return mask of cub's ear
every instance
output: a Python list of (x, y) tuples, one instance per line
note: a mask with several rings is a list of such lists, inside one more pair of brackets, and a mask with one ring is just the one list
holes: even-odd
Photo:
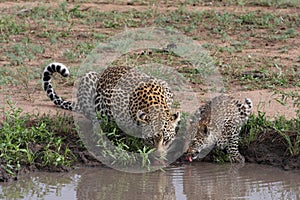
[(201, 135), (205, 137), (207, 137), (209, 133), (208, 126), (207, 124), (199, 124), (198, 127), (198, 133), (199, 135), (199, 131)]
[(180, 116), (181, 118), (180, 112), (177, 111), (174, 115), (173, 113), (173, 117), (172, 115), (174, 123), (178, 123), (180, 120)]
[(140, 110), (138, 110), (137, 114), (136, 112), (137, 121), (140, 122), (145, 123), (149, 120), (147, 120), (148, 116), (146, 113)]

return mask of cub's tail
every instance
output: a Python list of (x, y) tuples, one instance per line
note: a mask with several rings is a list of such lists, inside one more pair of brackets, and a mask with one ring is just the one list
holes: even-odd
[(245, 123), (246, 120), (247, 121), (251, 113), (253, 106), (252, 100), (249, 98), (245, 98), (245, 99), (244, 103), (240, 104), (242, 105), (239, 109), (241, 117)]
[(55, 63), (50, 63), (49, 65), (45, 67), (43, 74), (43, 87), (47, 94), (47, 95), (53, 103), (59, 107), (64, 109), (74, 111), (76, 106), (74, 102), (64, 100), (56, 94), (56, 93), (51, 83), (51, 81), (53, 74), (57, 72), (58, 73), (62, 75), (63, 77), (67, 77), (69, 76), (69, 72), (68, 68), (64, 65), (63, 64), (54, 62)]
[(253, 107), (253, 103), (251, 99), (249, 98), (245, 98), (244, 107), (245, 105), (245, 112), (248, 117), (251, 113)]

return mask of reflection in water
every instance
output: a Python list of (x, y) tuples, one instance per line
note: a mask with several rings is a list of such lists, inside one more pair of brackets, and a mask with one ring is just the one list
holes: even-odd
[(175, 193), (174, 187), (171, 183), (172, 181), (172, 177), (161, 171), (151, 172), (153, 173), (135, 174), (127, 173), (113, 170), (111, 169), (106, 168), (99, 170), (94, 170), (91, 174), (91, 171), (89, 170), (82, 173), (82, 177), (79, 181), (77, 187), (77, 199), (83, 199), (81, 200), (92, 199), (99, 199), (103, 200), (112, 199), (116, 200), (123, 199), (155, 199), (159, 200), (164, 199), (168, 200), (170, 199), (174, 199)]
[[(198, 170), (193, 167), (188, 167), (184, 172), (184, 192), (188, 197), (188, 199), (204, 199), (223, 199), (243, 197), (247, 196), (246, 192), (247, 190), (248, 177), (244, 176), (242, 179), (241, 175), (240, 170), (233, 165), (216, 165), (206, 164), (202, 166), (201, 170)], [(240, 165), (236, 165), (237, 167)]]
[(239, 198), (244, 199), (300, 199), (300, 172), (288, 172), (278, 169), (259, 165), (247, 164), (243, 167), (239, 168), (234, 165), (219, 165), (208, 163), (195, 163), (178, 167), (168, 168), (163, 171), (158, 171), (150, 173), (138, 174), (134, 174), (122, 172), (107, 168), (88, 168), (78, 169), (68, 173), (35, 173), (30, 176), (21, 178), (18, 182), (2, 183), (0, 189), (0, 199), (105, 199), (174, 199), (178, 199), (182, 200), (187, 199), (235, 199)]
[(15, 182), (5, 183), (1, 183), (0, 194), (0, 199), (44, 199), (75, 199), (75, 187), (80, 177), (80, 176), (76, 174), (54, 173), (33, 173), (32, 176), (24, 177), (19, 180)]

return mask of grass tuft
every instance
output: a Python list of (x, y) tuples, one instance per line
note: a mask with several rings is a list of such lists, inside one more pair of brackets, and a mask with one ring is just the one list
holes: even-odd
[(257, 116), (252, 115), (249, 119), (245, 126), (243, 127), (241, 132), (242, 136), (241, 143), (247, 146), (254, 142), (259, 142), (263, 140), (267, 137), (269, 132), (273, 133), (272, 138), (273, 136), (273, 142), (278, 142), (282, 141), (284, 143), (289, 156), (293, 157), (299, 155), (300, 139), (300, 118), (287, 119), (283, 116), (279, 116), (272, 120), (265, 116), (265, 113), (259, 112)]
[[(56, 118), (56, 120), (51, 119), (50, 116), (45, 115), (41, 116), (25, 113), (24, 114), (20, 108), (16, 108), (9, 102), (10, 110), (4, 112), (4, 120), (0, 126), (0, 156), (1, 168), (11, 176), (14, 177), (20, 172), (22, 168), (27, 167), (34, 166), (41, 169), (48, 168), (48, 169), (69, 167), (75, 158), (65, 141), (66, 137), (61, 131), (70, 131), (69, 130), (64, 130), (56, 127), (66, 127), (67, 119), (60, 117)], [(61, 126), (63, 122), (63, 126)]]

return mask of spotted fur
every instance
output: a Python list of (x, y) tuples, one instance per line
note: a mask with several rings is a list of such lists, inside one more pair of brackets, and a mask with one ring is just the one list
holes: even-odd
[(109, 67), (101, 74), (94, 72), (90, 72), (84, 75), (80, 80), (77, 96), (77, 102), (68, 101), (63, 99), (57, 95), (51, 83), (52, 75), (57, 72), (66, 78), (70, 73), (66, 66), (60, 63), (52, 63), (45, 67), (43, 74), (43, 86), (48, 96), (54, 104), (61, 108), (81, 113), (92, 120), (96, 119), (99, 114), (117, 122), (118, 126), (124, 131), (145, 139), (146, 143), (160, 149), (166, 149), (166, 146), (172, 141), (175, 136), (175, 129), (180, 119), (180, 113), (171, 114), (171, 106), (173, 102), (173, 94), (165, 81), (160, 80), (149, 76), (133, 68), (123, 66), (115, 67)]
[(247, 121), (253, 107), (252, 102), (249, 98), (246, 98), (244, 102), (235, 99), (227, 95), (222, 95), (214, 98), (210, 101), (201, 107), (195, 112), (194, 117), (191, 124), (192, 140), (187, 151), (187, 155), (189, 160), (199, 159), (205, 157), (214, 147), (226, 148), (232, 162), (236, 162), (243, 163), (245, 159), (239, 152), (238, 148), (239, 136), (240, 131), (243, 124)]

